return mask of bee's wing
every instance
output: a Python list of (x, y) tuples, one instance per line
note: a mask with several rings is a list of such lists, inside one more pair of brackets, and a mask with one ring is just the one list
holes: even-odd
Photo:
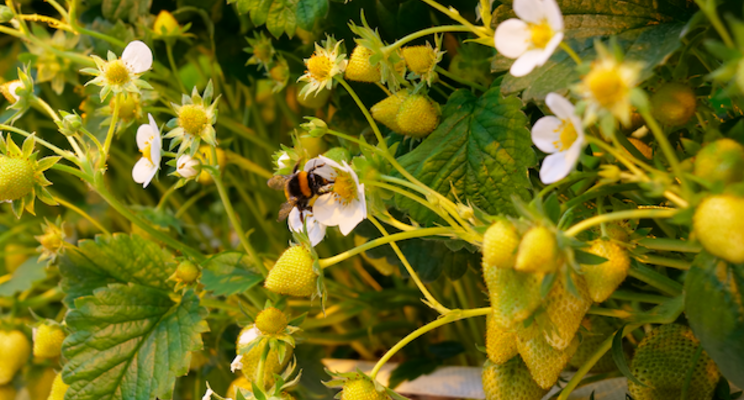
[(289, 178), (288, 176), (284, 175), (276, 175), (274, 176), (268, 180), (267, 185), (271, 188), (275, 190), (284, 190), (284, 189), (286, 182)]
[(293, 196), (288, 202), (283, 203), (279, 211), (278, 216), (278, 220), (276, 221), (282, 221), (286, 219), (287, 219), (292, 209), (295, 207), (296, 200)]

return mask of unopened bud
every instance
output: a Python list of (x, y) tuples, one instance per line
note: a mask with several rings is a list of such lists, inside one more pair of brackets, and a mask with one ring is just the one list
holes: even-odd
[(616, 182), (620, 179), (621, 175), (621, 171), (619, 167), (615, 165), (602, 165), (598, 174), (602, 179), (602, 181), (608, 183), (612, 183)]
[(0, 23), (6, 23), (13, 19), (14, 15), (10, 8), (6, 6), (2, 5), (0, 5)]
[(83, 125), (82, 118), (75, 113), (67, 113), (61, 110), (62, 120), (55, 121), (61, 133), (67, 136), (72, 136), (78, 133)]
[(186, 283), (193, 283), (199, 276), (200, 272), (199, 268), (192, 262), (187, 260), (180, 263), (175, 272), (174, 277), (176, 281)]
[(308, 122), (300, 125), (302, 128), (309, 133), (310, 136), (316, 138), (321, 137), (326, 134), (328, 129), (327, 124), (323, 120), (316, 118), (308, 118)]
[(189, 179), (193, 178), (199, 174), (199, 170), (200, 162), (196, 159), (188, 155), (183, 155), (177, 159), (177, 167), (176, 171), (181, 178)]
[(472, 207), (466, 205), (458, 202), (457, 206), (460, 217), (466, 220), (470, 220), (470, 219), (474, 218), (474, 212), (472, 208)]
[(177, 33), (180, 27), (178, 22), (171, 13), (163, 9), (158, 15), (155, 21), (153, 28), (156, 34), (161, 35), (173, 35)]

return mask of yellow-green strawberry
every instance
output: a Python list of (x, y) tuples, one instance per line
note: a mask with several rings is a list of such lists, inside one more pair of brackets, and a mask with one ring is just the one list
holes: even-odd
[(438, 109), (432, 101), (425, 96), (416, 94), (408, 96), (402, 103), (396, 117), (396, 122), (401, 131), (400, 133), (419, 138), (425, 137), (435, 130), (439, 122), (439, 113)]
[(300, 297), (308, 297), (314, 294), (317, 290), (316, 286), (317, 276), (313, 269), (313, 259), (308, 249), (303, 245), (294, 245), (286, 250), (279, 258), (269, 273), (265, 281), (265, 287), (273, 292), (285, 295)]
[[(670, 324), (657, 327), (644, 337), (637, 348), (631, 363), (631, 372), (639, 381), (644, 383), (647, 388), (629, 381), (628, 386), (629, 391), (635, 400), (675, 400), (681, 398), (683, 387), (688, 375), (700, 344), (688, 327), (676, 324)], [(712, 399), (720, 374), (716, 365), (706, 352), (702, 351), (694, 367), (688, 387), (687, 398), (691, 399), (708, 400)]]
[(528, 369), (525, 364), (519, 356), (515, 356), (507, 362), (502, 364), (497, 364), (487, 360), (482, 372), (482, 385), (487, 400), (539, 400), (548, 392), (541, 388), (532, 378)]
[(540, 290), (543, 276), (539, 274), (523, 273), (510, 268), (489, 268), (484, 265), (484, 278), (488, 288), (494, 322), (502, 328), (511, 329), (518, 323), (527, 319), (540, 304), (541, 300)]
[(287, 327), (288, 321), (286, 315), (279, 309), (272, 307), (268, 307), (260, 312), (257, 316), (255, 322), (256, 327), (265, 335), (276, 334), (282, 332)]
[(694, 163), (694, 175), (714, 182), (719, 181), (727, 184), (741, 181), (744, 177), (744, 146), (733, 140), (728, 138), (723, 138), (710, 143), (701, 149), (696, 155)]
[(11, 385), (4, 385), (0, 386), (0, 400), (14, 400), (16, 396), (17, 392), (15, 388)]
[(630, 265), (630, 259), (628, 253), (624, 248), (613, 242), (608, 240), (599, 239), (593, 242), (586, 252), (608, 259), (607, 261), (600, 264), (590, 265), (585, 264), (581, 265), (583, 276), (587, 284), (588, 290), (592, 300), (596, 302), (603, 302), (609, 297), (626, 278)]
[(681, 83), (674, 82), (670, 82), (665, 84), (654, 93), (650, 100), (653, 116), (662, 123), (671, 126), (680, 126), (686, 124), (690, 117), (695, 114), (696, 106), (696, 97), (694, 91), (688, 86)]
[(374, 105), (370, 110), (372, 115), (375, 120), (383, 124), (395, 132), (399, 133), (403, 133), (396, 120), (398, 113), (403, 102), (409, 95), (408, 90), (401, 90)]
[(28, 358), (31, 352), (31, 346), (29, 341), (25, 335), (20, 331), (16, 330), (10, 331), (0, 331), (0, 353), (3, 361), (0, 364), (0, 385), (8, 384), (12, 380), (14, 375), (22, 366), (26, 364)]
[(727, 195), (714, 195), (703, 200), (697, 208), (693, 217), (693, 229), (697, 239), (707, 251), (714, 255), (732, 263), (744, 263), (744, 215), (744, 198)]
[(345, 382), (343, 386), (340, 399), (343, 400), (387, 400), (388, 398), (386, 393), (377, 391), (373, 382), (367, 378), (362, 377), (355, 379), (351, 379)]
[[(582, 331), (581, 341), (576, 352), (569, 362), (570, 366), (577, 369), (584, 365), (587, 360), (592, 357), (601, 344), (615, 332), (616, 328), (609, 322), (609, 318), (594, 315), (590, 315), (582, 321), (582, 327), (586, 329)], [(616, 369), (616, 365), (612, 357), (611, 352), (606, 352), (592, 368), (590, 372), (599, 373), (612, 371)]]
[(243, 376), (241, 376), (231, 382), (227, 390), (226, 394), (226, 398), (233, 399), (237, 399), (237, 395), (238, 387), (252, 392), (252, 385), (251, 381), (247, 379)]
[(547, 390), (553, 386), (557, 381), (559, 376), (575, 352), (579, 344), (579, 340), (575, 337), (569, 346), (563, 350), (558, 350), (551, 346), (545, 339), (541, 329), (534, 321), (529, 327), (517, 329), (517, 345), (519, 353), (530, 371), (532, 377), (540, 387)]
[(520, 241), (520, 239), (516, 229), (511, 222), (505, 219), (499, 219), (488, 228), (484, 235), (482, 251), (483, 255), (483, 264), (490, 267), (501, 268), (513, 268), (516, 260), (517, 251)]
[(607, 236), (611, 239), (622, 242), (627, 242), (630, 238), (628, 230), (625, 226), (618, 223), (606, 223), (605, 229)]
[(577, 332), (586, 313), (592, 304), (584, 279), (576, 274), (572, 274), (572, 280), (579, 297), (577, 297), (568, 289), (565, 277), (562, 274), (554, 283), (543, 305), (550, 323), (550, 327), (544, 327), (543, 331), (546, 341), (552, 346), (558, 350), (564, 350), (571, 344)]
[(58, 373), (53, 382), (50, 394), (49, 395), (48, 400), (64, 400), (64, 397), (69, 387), (62, 379), (61, 373)]
[(352, 53), (345, 71), (345, 78), (354, 81), (374, 83), (381, 81), (381, 74), (379, 68), (371, 65), (369, 59), (374, 53), (369, 49), (361, 45), (357, 45)]
[(410, 46), (402, 48), (402, 55), (409, 70), (419, 75), (425, 74), (431, 70), (435, 61), (436, 61), (437, 57), (436, 51), (430, 46)]
[(486, 349), (488, 358), (494, 363), (499, 364), (503, 364), (518, 354), (516, 340), (516, 332), (499, 327), (496, 323), (492, 313), (488, 313), (486, 321)]
[(48, 367), (41, 370), (33, 369), (25, 374), (29, 396), (30, 400), (46, 400), (49, 396), (57, 375), (53, 368)]
[(59, 325), (51, 324), (43, 324), (34, 329), (33, 334), (33, 354), (35, 357), (46, 358), (54, 358), (60, 356), (62, 344), (65, 338), (65, 334), (63, 330)]
[[(250, 381), (257, 381), (258, 364), (265, 347), (269, 345), (269, 340), (261, 340), (261, 342), (254, 346), (247, 352), (243, 353), (240, 361), (242, 365), (241, 370), (245, 378)], [(280, 373), (292, 357), (293, 350), (291, 346), (286, 346), (286, 353), (284, 359), (280, 360), (278, 352), (276, 349), (269, 350), (264, 369), (264, 382), (267, 388), (272, 386), (275, 381), (273, 375)], [(256, 332), (252, 329), (258, 329), (253, 326), (246, 326), (241, 332), (238, 338), (237, 347), (238, 355), (256, 336)]]
[(528, 230), (523, 236), (518, 249), (514, 268), (519, 271), (534, 273), (549, 273), (554, 271), (556, 267), (556, 258), (558, 257), (557, 244), (554, 233), (544, 226), (537, 226)]
[(34, 187), (35, 179), (34, 180), (35, 171), (33, 163), (28, 158), (20, 158), (5, 156), (0, 156), (0, 202), (11, 201), (19, 199), (31, 192)]

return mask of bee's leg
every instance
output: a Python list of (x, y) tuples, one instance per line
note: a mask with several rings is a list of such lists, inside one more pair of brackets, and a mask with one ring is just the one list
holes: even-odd
[(314, 166), (308, 171), (307, 170), (308, 174), (312, 172), (317, 169), (322, 167), (325, 166), (325, 163), (321, 163)]

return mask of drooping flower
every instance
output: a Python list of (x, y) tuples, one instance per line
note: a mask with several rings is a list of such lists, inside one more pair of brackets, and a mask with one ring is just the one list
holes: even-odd
[(367, 212), (364, 185), (360, 183), (357, 175), (345, 160), (341, 165), (326, 157), (320, 156), (307, 162), (304, 168), (305, 172), (314, 168), (314, 173), (332, 182), (332, 190), (319, 196), (313, 205), (313, 215), (319, 223), (328, 226), (338, 226), (343, 235), (347, 235), (367, 216)]
[(142, 158), (134, 165), (132, 172), (132, 176), (135, 182), (141, 184), (146, 188), (158, 172), (161, 159), (162, 140), (159, 129), (152, 115), (148, 113), (149, 124), (144, 124), (139, 127), (137, 132), (136, 139), (139, 150), (142, 154)]
[(211, 146), (217, 146), (216, 132), (213, 126), (216, 122), (218, 113), (217, 107), (219, 96), (212, 102), (213, 86), (210, 79), (201, 97), (196, 87), (193, 88), (191, 96), (183, 95), (181, 105), (170, 103), (175, 111), (177, 116), (169, 121), (166, 126), (172, 130), (164, 137), (173, 139), (170, 144), (171, 150), (180, 143), (178, 154), (183, 154), (187, 149), (193, 158), (203, 141)]
[(152, 89), (151, 85), (138, 78), (152, 67), (153, 55), (149, 47), (142, 41), (136, 40), (129, 43), (123, 51), (121, 58), (117, 58), (113, 52), (108, 51), (107, 62), (96, 56), (92, 56), (98, 68), (85, 68), (80, 71), (97, 77), (85, 84), (93, 84), (102, 87), (100, 94), (103, 103), (111, 92), (115, 94), (124, 92), (139, 93), (140, 89)]
[(307, 234), (312, 246), (315, 246), (323, 240), (326, 233), (326, 226), (318, 221), (315, 217), (312, 212), (307, 210), (301, 211), (296, 207), (290, 211), (288, 219), (288, 225), (291, 230), (298, 233), (304, 233), (306, 225), (307, 229)]
[(308, 84), (304, 86), (299, 95), (305, 97), (311, 93), (315, 92), (317, 96), (323, 89), (331, 89), (333, 81), (333, 77), (344, 72), (347, 65), (346, 54), (340, 53), (340, 46), (342, 41), (337, 41), (332, 37), (328, 37), (323, 46), (315, 43), (315, 53), (308, 59), (303, 60), (307, 68), (306, 73), (299, 78), (297, 82), (307, 82)]
[(176, 170), (177, 174), (181, 177), (186, 179), (190, 179), (195, 177), (200, 173), (199, 169), (200, 161), (194, 158), (187, 154), (184, 154), (177, 159)]
[(268, 71), (275, 55), (276, 51), (273, 46), (271, 39), (267, 38), (263, 32), (254, 32), (254, 38), (245, 37), (250, 46), (243, 49), (246, 52), (252, 55), (246, 63), (246, 65), (255, 65)]
[(631, 98), (631, 93), (638, 83), (643, 66), (641, 62), (633, 61), (621, 61), (598, 41), (595, 45), (599, 57), (592, 63), (590, 72), (583, 77), (581, 82), (576, 86), (575, 90), (587, 104), (584, 119), (584, 124), (589, 125), (594, 123), (596, 119), (609, 114), (618, 120), (625, 126), (630, 126), (632, 109)]
[(529, 74), (534, 68), (544, 65), (564, 38), (564, 26), (562, 13), (555, 0), (514, 0), (513, 9), (519, 19), (509, 19), (503, 22), (497, 27), (494, 37), (495, 47), (503, 56), (517, 60), (510, 67), (510, 72), (513, 76), (520, 77)]
[(565, 98), (555, 93), (549, 93), (546, 97), (546, 103), (555, 116), (546, 116), (540, 119), (534, 124), (531, 134), (534, 144), (542, 151), (549, 154), (544, 160), (540, 172), (540, 178), (543, 183), (548, 184), (559, 181), (567, 176), (573, 169), (585, 144), (585, 136), (580, 118), (575, 114), (575, 107)]
[(13, 104), (19, 100), (20, 96), (16, 93), (16, 89), (23, 88), (23, 83), (19, 80), (15, 80), (6, 82), (0, 85), (0, 90), (6, 99), (9, 103)]
[(48, 260), (51, 263), (55, 261), (58, 255), (63, 251), (63, 247), (66, 237), (64, 222), (63, 223), (59, 215), (54, 223), (50, 222), (45, 218), (45, 224), (42, 224), (42, 228), (43, 234), (33, 237), (41, 244), (36, 250), (41, 253), (38, 261)]

